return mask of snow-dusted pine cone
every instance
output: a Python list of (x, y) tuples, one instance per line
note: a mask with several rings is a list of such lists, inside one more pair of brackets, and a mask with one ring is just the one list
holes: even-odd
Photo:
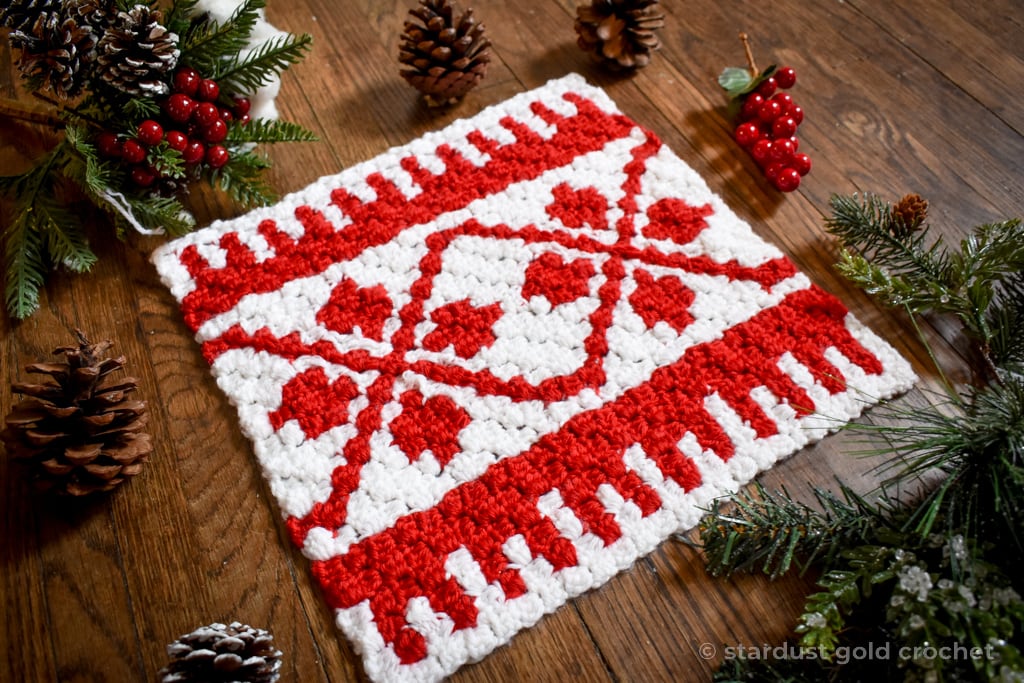
[(91, 25), (65, 13), (62, 8), (57, 10), (37, 12), (34, 21), (26, 28), (12, 32), (9, 39), (12, 46), (20, 50), (17, 66), (33, 88), (48, 88), (61, 98), (73, 98), (81, 92), (85, 81), (86, 66), (96, 58), (97, 37)]
[(171, 661), (159, 672), (162, 683), (274, 683), (279, 679), (282, 653), (273, 646), (273, 637), (269, 632), (236, 622), (227, 625), (216, 623), (201, 627), (190, 633), (182, 636), (166, 648)]
[(9, 28), (13, 31), (30, 32), (33, 25), (40, 14), (60, 11), (62, 4), (59, 0), (1, 0), (0, 5), (0, 27)]
[(120, 11), (102, 36), (97, 47), (100, 74), (97, 80), (111, 88), (129, 95), (163, 95), (169, 92), (169, 75), (176, 66), (180, 52), (177, 46), (178, 36), (163, 27), (161, 13), (144, 5), (137, 5), (127, 12)]

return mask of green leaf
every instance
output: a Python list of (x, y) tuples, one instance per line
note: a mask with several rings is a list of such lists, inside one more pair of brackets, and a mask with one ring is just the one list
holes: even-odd
[(754, 90), (776, 70), (774, 63), (755, 76), (747, 69), (739, 67), (726, 67), (719, 76), (718, 81), (720, 85), (727, 93), (732, 100), (737, 100)]
[(749, 86), (753, 79), (750, 73), (747, 69), (738, 67), (726, 67), (721, 73), (718, 78), (718, 84), (732, 96), (743, 91)]

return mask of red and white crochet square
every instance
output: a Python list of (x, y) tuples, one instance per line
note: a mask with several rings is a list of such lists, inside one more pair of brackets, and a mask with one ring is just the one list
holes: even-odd
[(455, 123), (236, 219), (220, 222), (157, 249), (153, 259), (240, 418), (294, 540), (305, 553), (340, 626), (361, 653), (368, 676), (379, 681), (434, 681), (483, 656), (574, 596), (602, 584), (673, 534), (697, 524), (703, 506), (857, 415), (870, 403), (910, 388), (915, 378), (905, 359), (851, 316), (841, 302), (812, 284), (778, 249), (759, 238), (658, 138), (623, 115), (605, 93), (572, 74)]

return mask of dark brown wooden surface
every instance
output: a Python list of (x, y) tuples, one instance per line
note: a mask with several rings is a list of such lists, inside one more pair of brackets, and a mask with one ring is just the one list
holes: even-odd
[[(904, 317), (880, 308), (834, 273), (834, 250), (821, 225), (832, 193), (876, 192), (891, 200), (913, 190), (930, 199), (933, 226), (953, 240), (973, 225), (1021, 215), (1024, 204), (1024, 112), (1019, 102), (1024, 83), (1024, 13), (1018, 0), (933, 0), (757, 3), (734, 0), (664, 1), (663, 47), (648, 67), (628, 79), (599, 70), (574, 46), (574, 0), (480, 0), (474, 4), (494, 43), (495, 59), (486, 81), (456, 108), (430, 111), (397, 75), (397, 40), (410, 0), (270, 0), (267, 18), (283, 30), (313, 33), (316, 45), (310, 58), (286, 74), (278, 104), (284, 116), (317, 131), (322, 142), (271, 147), (273, 186), (283, 194), (567, 72), (578, 72), (607, 90), (623, 111), (655, 132), (702, 175), (758, 233), (779, 245), (814, 281), (840, 296), (857, 315), (912, 359), (927, 382), (927, 356)], [(272, 630), (284, 657), (283, 681), (363, 681), (360, 661), (338, 632), (310, 577), (307, 561), (288, 543), (277, 510), (229, 404), (217, 388), (169, 293), (161, 286), (147, 256), (161, 238), (111, 239), (105, 225), (96, 225), (92, 242), (101, 259), (90, 275), (51, 277), (39, 312), (20, 324), (0, 316), (0, 409), (5, 415), (13, 402), (8, 383), (24, 377), (23, 367), (70, 341), (73, 328), (116, 341), (151, 408), (155, 453), (143, 474), (108, 497), (57, 505), (29, 494), (6, 459), (0, 457), (1, 681), (152, 681), (166, 660), (164, 647), (181, 634), (213, 621), (239, 620)], [(771, 583), (757, 575), (719, 581), (706, 576), (699, 553), (672, 539), (607, 585), (573, 601), (486, 658), (452, 676), (456, 681), (704, 681), (722, 657), (722, 645), (778, 644), (790, 633), (811, 580), (793, 577)], [(772, 190), (733, 141), (715, 76), (726, 65), (744, 65), (739, 30), (750, 32), (760, 63), (786, 62), (800, 73), (794, 96), (807, 112), (799, 136), (815, 167), (798, 192), (783, 197)], [(853, 439), (843, 433), (799, 453), (761, 478), (766, 484), (806, 493), (812, 485), (832, 485), (837, 477), (866, 490), (874, 480), (870, 462), (852, 457)], [(46, 132), (0, 120), (0, 172), (14, 172), (45, 147)], [(939, 320), (924, 331), (954, 378), (963, 373), (950, 324)], [(201, 224), (239, 211), (213, 192), (196, 192), (191, 204)], [(0, 60), (0, 91), (11, 96), (14, 76), (7, 56)], [(706, 659), (703, 643), (713, 644), (719, 654)]]

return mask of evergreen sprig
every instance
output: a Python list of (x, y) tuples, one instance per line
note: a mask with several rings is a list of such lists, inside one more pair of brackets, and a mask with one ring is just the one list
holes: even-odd
[[(181, 55), (181, 63), (189, 65), (206, 74), (218, 74), (225, 55), (235, 55), (246, 48), (253, 30), (259, 18), (259, 11), (265, 7), (267, 0), (243, 0), (226, 22), (222, 23), (211, 20), (199, 22), (189, 21), (183, 29), (183, 38), (180, 45)], [(192, 2), (188, 12), (194, 11), (196, 3)], [(172, 16), (177, 21), (177, 15), (172, 11)], [(183, 24), (186, 17), (182, 17)]]
[[(1004, 306), (1012, 305), (1014, 320), (1021, 318), (1021, 273), (1024, 269), (1024, 224), (1018, 219), (982, 225), (961, 241), (958, 250), (952, 250), (939, 238), (931, 240), (928, 225), (908, 234), (895, 220), (891, 206), (875, 195), (831, 197), (832, 216), (826, 220), (825, 228), (838, 239), (844, 248), (838, 268), (845, 276), (888, 305), (902, 307), (913, 313), (949, 313), (959, 318), (968, 336), (987, 352), (994, 334), (991, 322), (1005, 322)], [(1000, 287), (1008, 281), (1016, 294), (1009, 303)]]
[(226, 142), (235, 144), (246, 143), (303, 142), (318, 141), (316, 135), (298, 124), (292, 122), (276, 120), (257, 119), (242, 125), (235, 123), (229, 125)]
[(818, 509), (793, 499), (786, 489), (772, 493), (756, 482), (752, 491), (742, 491), (733, 496), (716, 501), (699, 526), (700, 538), (709, 572), (717, 576), (758, 569), (774, 579), (788, 572), (794, 564), (803, 569), (817, 561), (828, 562), (850, 538), (863, 539), (873, 527), (887, 523), (879, 508), (847, 487), (841, 487), (841, 497), (821, 488), (814, 489)]
[[(1024, 373), (1024, 226), (1016, 219), (981, 225), (954, 247), (930, 237), (920, 198), (910, 194), (894, 207), (871, 195), (832, 198), (833, 213), (825, 225), (842, 244), (840, 271), (887, 304), (904, 308), (914, 321), (920, 315), (955, 316), (972, 347), (973, 386), (953, 387), (923, 408), (890, 403), (874, 408), (877, 424), (853, 423), (846, 426), (869, 442), (857, 455), (886, 455), (880, 489), (864, 498), (841, 485), (841, 497), (816, 489), (814, 506), (793, 499), (785, 490), (768, 493), (759, 485), (717, 503), (701, 525), (701, 539), (711, 574), (759, 570), (775, 578), (797, 567), (819, 570), (818, 591), (809, 596), (797, 631), (798, 647), (821, 656), (787, 661), (733, 660), (716, 675), (716, 680), (772, 681), (779, 680), (1019, 680), (1024, 677), (1023, 580), (1020, 571), (1024, 550)], [(889, 649), (890, 657), (856, 660), (839, 656), (857, 646)], [(985, 652), (982, 657), (953, 659), (936, 656), (942, 646)]]
[[(216, 21), (206, 9), (218, 10), (214, 0), (145, 0), (145, 7), (163, 12), (141, 12), (150, 29), (151, 41), (118, 35), (116, 44), (136, 40), (123, 55), (152, 50), (154, 59), (145, 90), (124, 69), (118, 77), (96, 59), (84, 58), (64, 67), (84, 70), (77, 73), (86, 90), (72, 102), (59, 92), (56, 100), (36, 92), (54, 105), (53, 123), (63, 127), (64, 139), (32, 168), (20, 175), (0, 177), (0, 191), (12, 198), (13, 215), (0, 232), (6, 307), (11, 316), (24, 319), (36, 309), (47, 271), (60, 266), (79, 273), (89, 270), (96, 260), (77, 212), (63, 205), (66, 187), (75, 187), (109, 219), (119, 239), (131, 231), (180, 235), (194, 229), (196, 221), (182, 201), (193, 182), (204, 181), (225, 191), (234, 201), (246, 207), (274, 202), (275, 196), (262, 176), (270, 161), (254, 152), (256, 144), (315, 140), (313, 133), (294, 123), (258, 119), (256, 99), (268, 96), (256, 91), (303, 58), (311, 47), (311, 36), (282, 33), (262, 42), (252, 40), (267, 0), (236, 0), (234, 12), (224, 21)], [(185, 134), (193, 141), (200, 138), (170, 113), (171, 103), (166, 94), (178, 84), (174, 76), (183, 68), (195, 69), (200, 79), (213, 79), (220, 88), (218, 115), (234, 110), (241, 119), (230, 125), (227, 137), (200, 150), (198, 161), (193, 148), (188, 158), (177, 147)], [(19, 60), (29, 91), (49, 87), (49, 75), (28, 65), (55, 61)], [(154, 125), (179, 134), (173, 148), (169, 138), (143, 141), (141, 127), (153, 131)], [(101, 12), (68, 14), (66, 19), (83, 25), (100, 18)], [(122, 153), (128, 140), (144, 146), (143, 160)], [(116, 0), (117, 10), (127, 12), (138, 7), (136, 0)], [(109, 28), (99, 21), (89, 26), (98, 41)], [(253, 119), (240, 109), (243, 98), (252, 96)], [(33, 49), (28, 42), (15, 44), (15, 52)], [(61, 12), (72, 13), (72, 3), (59, 3)]]
[(256, 90), (270, 82), (279, 72), (302, 60), (312, 45), (312, 37), (308, 34), (297, 35), (289, 34), (271, 39), (244, 55), (239, 54), (229, 59), (218, 62), (214, 71), (214, 78), (220, 83), (222, 88), (242, 92), (250, 92)]

